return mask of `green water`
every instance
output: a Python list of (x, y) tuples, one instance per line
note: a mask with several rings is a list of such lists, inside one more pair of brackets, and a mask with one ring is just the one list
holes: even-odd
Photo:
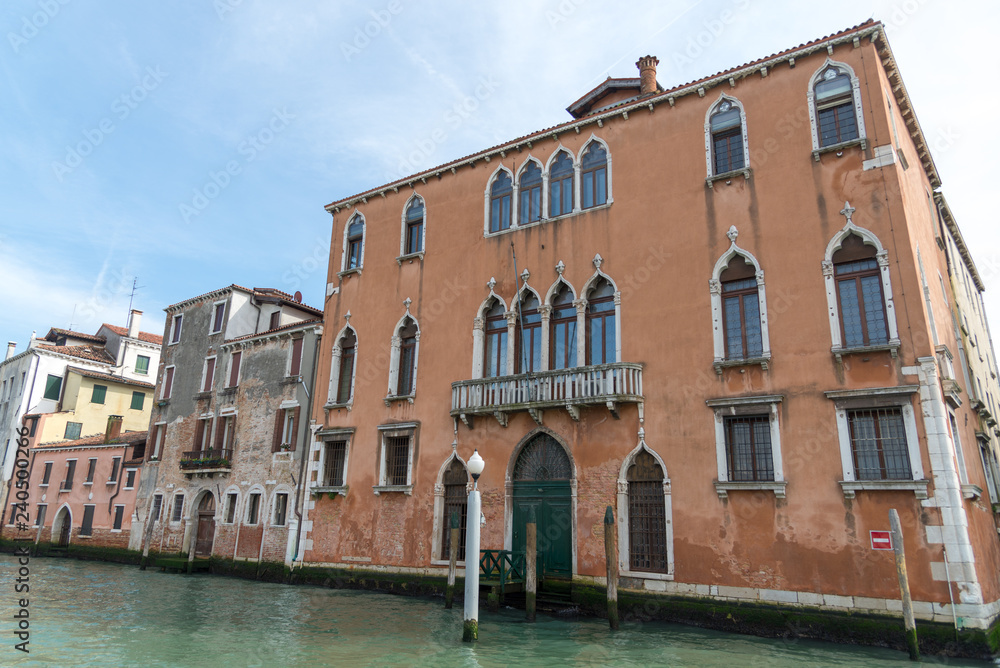
[[(38, 558), (30, 560), (30, 655), (15, 650), (12, 618), (19, 596), (13, 593), (15, 558), (0, 554), (0, 666), (359, 666), (716, 666), (730, 668), (753, 666), (913, 666), (902, 652), (802, 641), (767, 640), (661, 623), (624, 623), (619, 632), (611, 632), (604, 620), (581, 618), (569, 620), (540, 615), (535, 624), (524, 623), (522, 610), (481, 613), (479, 643), (461, 643), (462, 609), (444, 610), (443, 599), (417, 599), (384, 594), (260, 583), (205, 575), (179, 575), (110, 564)], [(987, 664), (930, 658), (925, 663), (970, 666)]]

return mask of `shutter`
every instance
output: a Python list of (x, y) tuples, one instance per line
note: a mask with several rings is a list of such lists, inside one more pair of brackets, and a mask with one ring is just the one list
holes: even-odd
[(297, 445), (297, 437), (299, 425), (299, 419), (300, 407), (295, 407), (292, 412), (292, 418), (293, 420), (291, 433), (289, 437), (289, 441), (291, 445), (291, 450), (295, 450)]
[(291, 366), (289, 374), (291, 376), (296, 376), (300, 375), (303, 339), (301, 338), (297, 338), (292, 341), (292, 351)]
[(226, 429), (225, 430), (226, 423), (225, 418), (221, 418), (223, 422), (222, 426), (216, 431), (214, 447), (217, 450), (221, 450), (223, 447), (223, 442)]
[(204, 430), (205, 424), (205, 420), (197, 420), (195, 432), (194, 437), (193, 450), (200, 450), (203, 437)]
[(166, 399), (170, 398), (171, 394), (172, 383), (174, 372), (174, 367), (170, 367), (166, 369), (161, 398)]
[(209, 358), (206, 362), (205, 380), (203, 390), (207, 392), (212, 390), (214, 377), (216, 358)]
[(282, 435), (283, 421), (285, 411), (280, 409), (276, 411), (275, 423), (275, 427), (272, 444), (272, 452), (276, 452), (280, 450), (281, 436)]
[(229, 381), (229, 387), (236, 387), (238, 383), (242, 352), (238, 351), (233, 353), (232, 357), (230, 378)]

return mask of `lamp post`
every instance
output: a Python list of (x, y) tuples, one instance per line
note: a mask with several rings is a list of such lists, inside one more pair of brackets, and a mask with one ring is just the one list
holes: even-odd
[(469, 494), (467, 506), (467, 524), (465, 574), (465, 593), (463, 635), (463, 641), (471, 642), (478, 640), (479, 568), (481, 498), (478, 489), (478, 480), (485, 466), (484, 461), (476, 449), (468, 462), (467, 467), (474, 480), (474, 487)]

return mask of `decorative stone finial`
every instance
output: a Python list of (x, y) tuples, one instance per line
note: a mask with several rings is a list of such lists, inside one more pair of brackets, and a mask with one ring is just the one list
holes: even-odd
[(404, 305), (407, 313), (412, 302), (410, 298), (406, 298), (403, 302)]
[(496, 281), (494, 277), (491, 277), (487, 284), (488, 289), (492, 292), (493, 291), (496, 284)]
[(726, 236), (730, 239), (731, 243), (735, 244), (739, 234), (737, 228), (733, 224), (727, 232)]
[(530, 273), (528, 269), (526, 267), (522, 272), (520, 276), (522, 280), (522, 282), (527, 282), (530, 277)]
[(603, 258), (602, 257), (598, 252), (593, 259), (593, 263), (596, 269), (600, 269), (603, 262)]
[(344, 316), (345, 320), (349, 323), (350, 319), (352, 316), (352, 315), (349, 309), (345, 314)]
[(853, 224), (852, 216), (856, 209), (850, 205), (849, 201), (845, 201), (845, 207), (839, 212), (847, 218), (847, 224)]
[(559, 276), (562, 276), (564, 272), (565, 268), (565, 266), (562, 260), (560, 260), (556, 266), (555, 268)]

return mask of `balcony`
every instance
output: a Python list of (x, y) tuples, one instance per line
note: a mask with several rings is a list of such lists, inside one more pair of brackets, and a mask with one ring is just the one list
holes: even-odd
[(230, 473), (232, 466), (231, 462), (233, 453), (232, 449), (208, 449), (183, 452), (179, 463), (181, 470), (190, 476), (196, 474), (200, 476), (205, 475), (212, 477), (216, 473)]
[(506, 428), (509, 412), (526, 411), (541, 426), (543, 410), (550, 408), (566, 409), (574, 420), (579, 421), (581, 409), (585, 407), (604, 405), (617, 420), (618, 416), (618, 405), (622, 403), (637, 403), (642, 401), (642, 365), (633, 363), (612, 363), (525, 374), (452, 382), (452, 416), (460, 418), (471, 430), (475, 415), (491, 415)]

